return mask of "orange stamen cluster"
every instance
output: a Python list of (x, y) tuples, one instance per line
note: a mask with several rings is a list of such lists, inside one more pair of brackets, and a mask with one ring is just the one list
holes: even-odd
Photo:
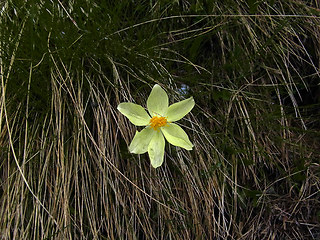
[(155, 116), (151, 118), (149, 124), (154, 130), (158, 130), (158, 128), (166, 125), (167, 123), (167, 119), (168, 118), (164, 117)]

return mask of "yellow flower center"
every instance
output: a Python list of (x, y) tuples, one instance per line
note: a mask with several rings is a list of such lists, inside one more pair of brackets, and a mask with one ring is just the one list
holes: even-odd
[(166, 125), (167, 123), (167, 119), (168, 118), (164, 117), (155, 116), (151, 118), (149, 124), (154, 130), (158, 130), (158, 128)]

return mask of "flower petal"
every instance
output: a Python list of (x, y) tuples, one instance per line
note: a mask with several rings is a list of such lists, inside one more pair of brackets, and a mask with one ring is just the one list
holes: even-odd
[(187, 150), (192, 150), (193, 145), (190, 141), (187, 134), (185, 132), (181, 127), (176, 124), (172, 123), (167, 124), (169, 125), (160, 128), (161, 130), (168, 142), (175, 146), (178, 146), (183, 148)]
[(117, 108), (120, 112), (128, 118), (134, 125), (139, 126), (145, 126), (149, 124), (150, 118), (150, 117), (143, 107), (137, 104), (132, 103), (128, 102), (123, 102), (125, 103), (120, 103)]
[(129, 147), (129, 151), (132, 153), (138, 154), (142, 154), (148, 151), (148, 146), (155, 132), (152, 128), (148, 127), (145, 127), (141, 132), (137, 131)]
[(153, 88), (147, 100), (147, 107), (149, 112), (151, 116), (159, 115), (164, 116), (166, 116), (168, 108), (168, 97), (165, 91), (157, 84), (153, 87)]
[(169, 106), (167, 114), (167, 121), (171, 122), (180, 120), (182, 118), (188, 113), (191, 111), (195, 104), (193, 97), (191, 97), (189, 98), (184, 100), (173, 104)]
[(164, 159), (164, 155), (165, 141), (163, 136), (161, 132), (159, 131), (154, 131), (155, 133), (148, 147), (148, 152), (151, 163), (151, 165), (155, 168), (160, 167), (162, 164)]

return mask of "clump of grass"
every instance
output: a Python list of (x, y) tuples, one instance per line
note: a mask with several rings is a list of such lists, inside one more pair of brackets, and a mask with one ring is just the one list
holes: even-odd
[[(102, 3), (84, 0), (72, 2), (6, 2), (1, 10), (0, 31), (0, 66), (1, 90), (0, 113), (1, 180), (0, 187), (0, 237), (6, 239), (257, 239), (318, 239), (320, 230), (319, 219), (319, 58), (319, 16), (316, 3), (308, 5), (297, 1), (242, 2), (238, 1), (215, 2), (167, 1)], [(197, 105), (183, 123), (195, 146), (193, 151), (189, 152), (167, 145), (164, 166), (153, 170), (146, 155), (131, 155), (127, 148), (136, 130), (115, 108), (123, 100), (144, 104), (154, 82), (163, 86), (169, 94), (171, 102), (193, 95)]]

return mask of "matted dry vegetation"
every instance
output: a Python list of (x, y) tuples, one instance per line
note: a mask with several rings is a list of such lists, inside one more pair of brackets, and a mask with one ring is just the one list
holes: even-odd
[[(20, 1), (2, 3), (0, 25), (0, 69), (1, 87), (0, 112), (0, 239), (260, 239), (320, 239), (320, 218), (319, 121), (320, 105), (319, 66), (320, 10), (317, 2), (292, 0), (288, 1), (198, 1), (119, 1), (115, 4), (87, 0), (75, 1)], [(182, 123), (195, 147), (191, 152), (167, 144), (164, 164), (155, 170), (151, 167), (147, 154), (139, 155), (129, 154), (128, 147), (137, 129), (115, 109), (120, 102), (129, 101), (144, 105), (154, 83), (160, 84), (168, 93), (170, 103), (193, 96), (197, 105)]]

